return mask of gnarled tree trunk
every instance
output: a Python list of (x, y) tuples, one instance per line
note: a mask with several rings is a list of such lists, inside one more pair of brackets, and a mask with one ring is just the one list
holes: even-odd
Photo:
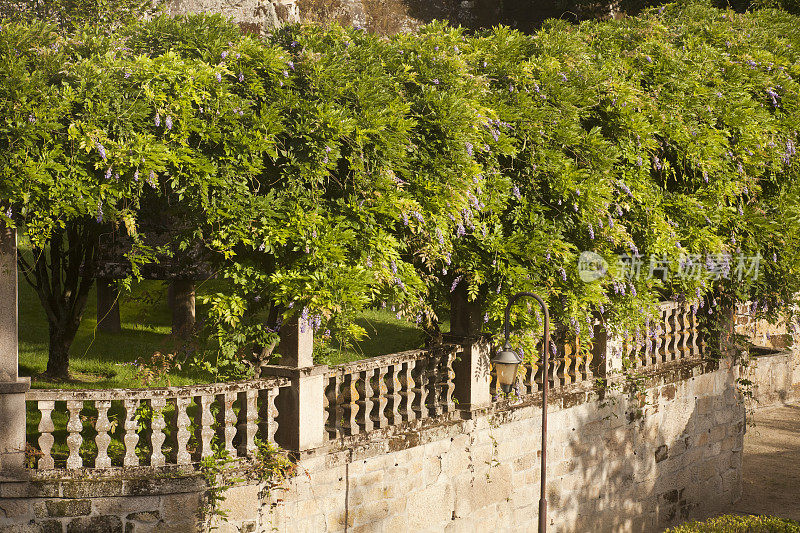
[(35, 290), (43, 306), (49, 325), (49, 354), (46, 374), (51, 377), (63, 379), (69, 377), (69, 349), (74, 339), (88, 300), (88, 294), (94, 281), (99, 225), (92, 220), (69, 221), (64, 229), (54, 230), (45, 249), (34, 247), (31, 251), (32, 257), (25, 258), (29, 254), (19, 254), (18, 259), (20, 270), (26, 280)]

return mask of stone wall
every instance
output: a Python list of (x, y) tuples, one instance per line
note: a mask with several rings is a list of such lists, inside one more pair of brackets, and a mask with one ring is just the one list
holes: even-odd
[[(356, 436), (301, 454), (297, 475), (280, 490), (245, 484), (229, 489), (223, 506), (229, 517), (217, 523), (220, 532), (257, 531), (439, 531), (534, 530), (537, 522), (540, 474), (540, 406), (533, 400), (515, 405), (501, 402), (479, 411), (460, 412)], [(584, 389), (553, 396), (549, 409), (548, 468), (548, 516), (552, 531), (657, 531), (686, 518), (702, 517), (729, 507), (740, 496), (742, 444), (745, 425), (743, 404), (735, 391), (738, 368), (723, 360), (718, 370), (696, 360), (670, 365), (649, 375), (638, 391), (612, 387), (601, 393)], [(191, 531), (197, 529), (196, 516), (204, 485), (200, 478), (166, 475), (160, 479), (131, 470), (113, 479), (46, 479), (0, 483), (0, 532), (43, 531), (52, 532), (115, 531), (134, 533), (150, 531)]]
[(800, 399), (800, 350), (789, 348), (780, 351), (755, 348), (750, 349), (750, 360), (743, 376), (752, 383), (749, 387), (754, 408), (759, 408), (782, 404)]

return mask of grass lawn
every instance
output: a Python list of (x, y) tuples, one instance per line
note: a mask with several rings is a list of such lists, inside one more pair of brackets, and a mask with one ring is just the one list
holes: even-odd
[[(63, 382), (44, 381), (40, 376), (46, 369), (48, 354), (48, 325), (43, 309), (35, 292), (20, 275), (19, 290), (19, 363), (21, 376), (32, 376), (32, 385), (36, 388), (107, 388), (140, 387), (144, 384), (137, 379), (134, 363), (138, 358), (146, 359), (154, 352), (173, 353), (179, 345), (170, 335), (170, 315), (166, 300), (166, 283), (159, 281), (145, 281), (135, 285), (131, 294), (122, 294), (120, 302), (122, 332), (115, 334), (101, 332), (96, 330), (96, 294), (93, 288), (78, 332), (70, 350), (71, 380)], [(423, 340), (420, 329), (405, 320), (399, 320), (389, 311), (366, 311), (358, 321), (367, 331), (369, 336), (354, 346), (345, 350), (327, 350), (320, 362), (332, 365), (421, 347)], [(180, 370), (171, 370), (168, 383), (173, 386), (207, 382), (210, 377), (185, 366)], [(197, 285), (197, 295), (220, 290), (219, 282), (212, 281)], [(203, 307), (198, 304), (197, 315), (202, 316)]]

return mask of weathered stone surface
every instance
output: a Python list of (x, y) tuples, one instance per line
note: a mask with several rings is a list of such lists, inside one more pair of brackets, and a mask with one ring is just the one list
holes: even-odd
[(123, 527), (122, 520), (116, 516), (107, 515), (103, 516), (97, 516), (77, 518), (70, 521), (67, 526), (67, 533), (123, 533)]
[(68, 517), (83, 516), (91, 514), (92, 508), (92, 504), (91, 500), (85, 499), (65, 499), (61, 500), (47, 500), (34, 504), (34, 514), (38, 517)]

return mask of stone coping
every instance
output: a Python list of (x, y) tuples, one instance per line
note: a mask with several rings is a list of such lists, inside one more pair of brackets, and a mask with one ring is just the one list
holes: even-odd
[(290, 386), (290, 380), (279, 377), (269, 377), (258, 379), (225, 383), (202, 384), (176, 387), (116, 389), (31, 389), (26, 394), (26, 400), (32, 401), (101, 400), (116, 400), (145, 399), (166, 397), (204, 396), (259, 389)]

